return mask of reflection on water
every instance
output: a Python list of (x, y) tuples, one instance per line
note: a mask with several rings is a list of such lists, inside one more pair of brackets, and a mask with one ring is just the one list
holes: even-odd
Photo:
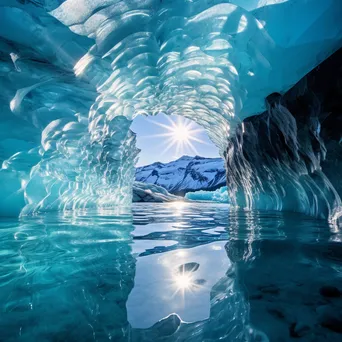
[(0, 341), (182, 341), (291, 341), (294, 337), (308, 341), (340, 341), (342, 297), (340, 296), (342, 267), (341, 236), (338, 230), (324, 222), (296, 214), (265, 212), (229, 211), (224, 204), (192, 203), (171, 204), (136, 204), (133, 209), (133, 215), (106, 211), (99, 213), (79, 213), (75, 215), (50, 214), (18, 220), (2, 219), (0, 223), (0, 300), (1, 306)]
[(200, 321), (209, 318), (210, 310), (210, 293), (212, 288), (225, 274), (232, 267), (224, 248), (225, 243), (221, 241), (192, 248), (168, 251), (164, 253), (145, 256), (137, 259), (135, 279), (135, 284), (128, 298), (127, 304), (128, 320), (133, 328), (147, 328), (170, 314), (175, 313), (185, 322), (191, 322)]

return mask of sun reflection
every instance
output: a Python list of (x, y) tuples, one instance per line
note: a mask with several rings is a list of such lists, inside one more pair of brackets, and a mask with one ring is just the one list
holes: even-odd
[(187, 203), (182, 201), (175, 201), (170, 203), (170, 206), (173, 210), (173, 214), (176, 216), (182, 216), (187, 205)]
[(189, 274), (183, 273), (185, 274), (180, 274), (175, 277), (175, 282), (179, 290), (180, 289), (188, 289), (195, 284), (193, 283), (192, 278)]
[(192, 272), (188, 272), (182, 271), (184, 272), (174, 274), (174, 276), (172, 280), (173, 286), (175, 289), (174, 295), (178, 294), (179, 292), (184, 297), (185, 293), (188, 292), (192, 292), (196, 290), (197, 286), (194, 278)]
[(176, 255), (179, 257), (185, 257), (187, 254), (188, 253), (184, 250), (180, 250), (176, 252)]
[(173, 201), (175, 202), (171, 202), (170, 205), (172, 207), (176, 209), (176, 210), (180, 210), (184, 208), (185, 207), (187, 203), (183, 201)]
[[(206, 282), (204, 279), (200, 279), (196, 276), (196, 272), (199, 267), (199, 263), (186, 263), (179, 266), (177, 270), (173, 275), (172, 283), (176, 290), (175, 291), (174, 295), (180, 292), (184, 298), (185, 292), (193, 292), (203, 287)], [(178, 255), (182, 259), (183, 255)]]

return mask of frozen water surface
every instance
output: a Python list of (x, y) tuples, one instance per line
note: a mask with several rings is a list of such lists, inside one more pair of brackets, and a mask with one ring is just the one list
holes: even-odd
[(154, 204), (140, 203), (133, 206), (133, 214), (108, 211), (65, 214), (52, 213), (41, 216), (12, 219), (2, 218), (0, 227), (0, 301), (1, 305), (0, 340), (5, 341), (266, 341), (341, 341), (341, 283), (342, 253), (340, 247), (341, 235), (330, 224), (303, 215), (277, 212), (233, 211), (226, 204), (212, 203), (170, 203)]

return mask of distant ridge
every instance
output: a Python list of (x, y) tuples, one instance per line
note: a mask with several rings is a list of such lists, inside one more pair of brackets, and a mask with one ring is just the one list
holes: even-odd
[(193, 157), (185, 155), (176, 160), (166, 163), (157, 162), (144, 166), (136, 168), (136, 181), (162, 186), (172, 194), (185, 196), (183, 195), (189, 191), (204, 190), (212, 191), (226, 185), (226, 176), (223, 158), (209, 158), (198, 156)]

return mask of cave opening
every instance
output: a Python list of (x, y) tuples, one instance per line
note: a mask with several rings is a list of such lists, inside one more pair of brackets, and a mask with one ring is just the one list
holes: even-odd
[(228, 197), (226, 183), (226, 177), (224, 161), (217, 146), (212, 142), (204, 128), (193, 121), (180, 115), (166, 115), (162, 113), (155, 116), (139, 116), (134, 119), (130, 128), (136, 135), (136, 146), (140, 152), (136, 160), (136, 166), (135, 182), (133, 186), (133, 202), (148, 201), (159, 201), (158, 192), (166, 190), (169, 201), (192, 200), (227, 201)]
[(218, 158), (220, 155), (218, 149), (209, 138), (207, 132), (199, 125), (195, 122), (189, 119), (179, 115), (166, 115), (161, 113), (155, 116), (139, 116), (134, 119), (131, 127), (132, 131), (136, 133), (137, 139), (137, 147), (141, 150), (139, 154), (139, 159), (136, 165), (138, 167), (150, 164), (154, 162), (166, 163), (177, 159), (185, 155), (193, 157), (198, 156), (212, 158)]

